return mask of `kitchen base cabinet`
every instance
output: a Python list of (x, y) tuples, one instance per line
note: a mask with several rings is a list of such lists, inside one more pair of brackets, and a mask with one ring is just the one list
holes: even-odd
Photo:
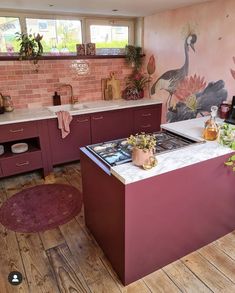
[[(42, 169), (45, 177), (48, 173), (48, 164), (45, 150), (46, 146), (45, 141), (48, 141), (47, 136), (47, 129), (40, 124), (46, 123), (43, 121), (33, 121), (29, 122), (26, 122), (9, 124), (0, 126), (1, 137), (0, 138), (0, 142), (4, 147), (4, 153), (0, 157), (0, 177), (4, 177), (38, 169)], [(28, 143), (28, 150), (23, 153), (12, 153), (11, 146), (17, 143)]]
[(133, 130), (132, 123), (133, 125), (132, 114), (132, 110), (128, 109), (119, 110), (102, 112), (96, 113), (91, 115), (91, 130), (92, 144), (111, 140), (129, 136)]
[(138, 108), (133, 111), (134, 113), (134, 133), (146, 132), (147, 133), (155, 132), (160, 130), (161, 116), (161, 105), (155, 105), (157, 106), (153, 106), (149, 107), (149, 106)]
[(91, 143), (90, 126), (90, 115), (77, 115), (72, 117), (73, 118), (70, 124), (70, 133), (64, 138), (62, 138), (60, 129), (58, 129), (58, 120), (54, 119), (48, 120), (48, 124), (50, 147), (50, 153), (51, 161), (52, 165), (54, 165), (72, 161), (79, 160), (80, 156), (80, 147), (87, 145)]

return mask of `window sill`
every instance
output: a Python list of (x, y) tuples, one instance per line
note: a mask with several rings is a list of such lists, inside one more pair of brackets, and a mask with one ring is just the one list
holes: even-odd
[[(62, 55), (44, 55), (39, 58), (39, 60), (65, 60), (76, 59), (80, 60), (85, 59), (106, 59), (121, 58), (125, 58), (125, 55), (74, 55), (64, 55), (60, 54)], [(12, 61), (19, 60), (19, 56), (15, 55), (10, 56), (8, 55), (0, 55), (0, 61)], [(23, 59), (22, 61), (24, 61)]]

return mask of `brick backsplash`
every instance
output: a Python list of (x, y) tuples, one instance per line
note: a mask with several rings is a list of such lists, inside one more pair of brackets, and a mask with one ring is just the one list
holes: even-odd
[[(45, 106), (52, 105), (52, 96), (57, 89), (59, 84), (64, 83), (68, 83), (73, 86), (74, 96), (78, 98), (79, 101), (85, 101), (98, 100), (102, 98), (101, 87), (101, 78), (105, 78), (109, 77), (111, 72), (115, 72), (115, 77), (121, 81), (121, 88), (123, 89), (125, 85), (125, 79), (131, 72), (131, 68), (127, 66), (124, 59), (120, 58), (116, 59), (90, 59), (85, 61), (89, 63), (89, 72), (85, 75), (78, 75), (71, 65), (76, 61), (74, 60), (40, 60), (38, 64), (39, 64), (38, 72), (36, 72), (34, 65), (29, 61), (0, 61), (0, 92), (4, 95), (11, 95), (13, 102), (15, 108), (21, 108)], [(62, 104), (69, 103), (69, 93), (64, 87), (60, 92)]]

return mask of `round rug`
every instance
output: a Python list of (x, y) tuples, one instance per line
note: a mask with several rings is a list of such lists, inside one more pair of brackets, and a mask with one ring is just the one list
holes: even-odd
[(76, 188), (68, 185), (60, 184), (46, 184), (44, 185), (39, 185), (23, 190), (9, 198), (9, 199), (5, 201), (0, 209), (0, 222), (8, 229), (18, 232), (28, 232), (26, 233), (43, 231), (55, 228), (69, 221), (80, 212), (82, 205), (82, 195)]

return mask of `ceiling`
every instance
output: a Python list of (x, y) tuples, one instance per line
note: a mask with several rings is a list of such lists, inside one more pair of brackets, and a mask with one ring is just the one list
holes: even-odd
[[(208, 2), (208, 0), (42, 0), (38, 1), (26, 0), (0, 0), (0, 9), (28, 10), (35, 11), (60, 12), (71, 13), (88, 14), (105, 15), (128, 16), (145, 16), (153, 14), (164, 10), (173, 9), (186, 6), (192, 5), (198, 3)], [(113, 12), (112, 10), (116, 9), (119, 11)]]

